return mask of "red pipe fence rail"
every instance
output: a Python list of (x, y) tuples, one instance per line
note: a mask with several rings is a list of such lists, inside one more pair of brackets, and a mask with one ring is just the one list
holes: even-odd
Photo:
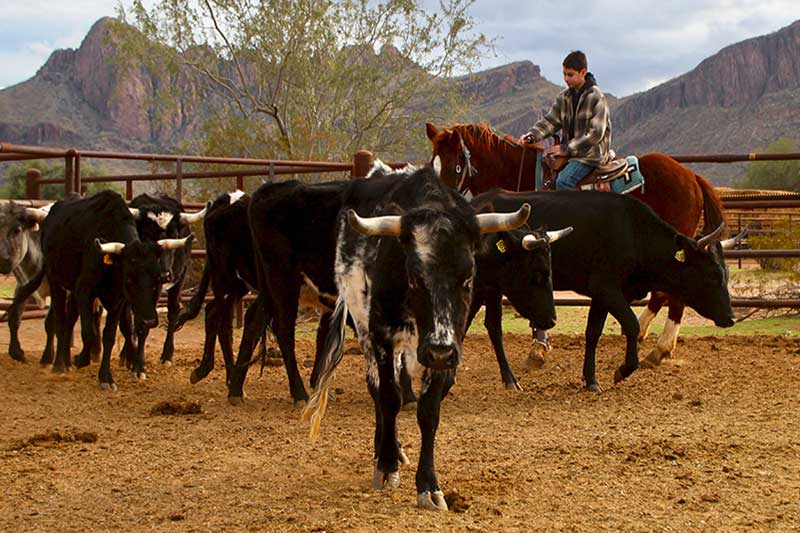
[[(29, 206), (41, 206), (51, 202), (40, 198), (41, 185), (64, 183), (64, 193), (81, 192), (85, 183), (126, 183), (126, 198), (129, 202), (133, 197), (133, 182), (141, 182), (175, 180), (175, 197), (188, 209), (200, 209), (204, 203), (183, 202), (183, 180), (235, 178), (236, 188), (244, 190), (244, 178), (251, 176), (266, 176), (272, 181), (278, 175), (314, 174), (334, 172), (348, 173), (352, 179), (366, 176), (373, 163), (373, 154), (365, 150), (356, 151), (351, 162), (296, 161), (226, 157), (81, 150), (73, 148), (56, 148), (0, 143), (0, 162), (19, 161), (38, 159), (64, 159), (64, 179), (42, 179), (39, 169), (31, 168), (26, 175), (26, 200), (14, 200)], [(112, 160), (128, 160), (155, 163), (175, 163), (175, 172), (117, 175), (83, 178), (81, 174), (81, 160), (86, 158)], [(788, 210), (800, 210), (800, 194), (774, 194), (758, 195), (733, 193), (722, 197), (725, 210), (779, 209)], [(800, 160), (800, 153), (748, 153), (740, 154), (674, 155), (674, 159), (683, 163), (724, 163), (762, 161)], [(726, 250), (725, 257), (729, 259), (791, 258), (800, 257), (800, 249), (782, 249), (778, 250)], [(800, 299), (733, 298), (733, 307), (764, 308), (800, 308)], [(223, 165), (240, 167), (214, 171), (183, 172), (183, 163)], [(589, 300), (584, 298), (556, 298), (556, 305), (588, 305)], [(205, 250), (192, 250), (192, 257), (205, 257)], [(42, 310), (29, 310), (30, 318), (41, 316)], [(389, 163), (394, 167), (402, 166), (406, 163)], [(637, 301), (632, 305), (644, 305), (646, 301)], [(236, 321), (240, 323), (240, 309)], [(740, 227), (743, 219), (739, 217)]]

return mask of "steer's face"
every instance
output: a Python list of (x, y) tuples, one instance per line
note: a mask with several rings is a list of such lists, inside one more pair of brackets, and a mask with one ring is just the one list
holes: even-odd
[[(180, 226), (180, 212), (167, 210), (156, 205), (142, 208), (136, 222), (140, 240), (154, 242), (164, 239), (172, 239), (179, 238)], [(173, 281), (175, 257), (177, 252), (173, 250), (164, 250), (160, 257), (161, 281), (166, 282)]]
[[(550, 245), (545, 233), (541, 231), (515, 230), (507, 232), (489, 234), (482, 237), (482, 248), (476, 257), (478, 271), (476, 281), (480, 285), (492, 286), (504, 294), (519, 314), (528, 320), (538, 329), (550, 329), (556, 325), (556, 310), (554, 304), (551, 266)], [(534, 241), (529, 250), (523, 247), (523, 239), (530, 234)]]
[(154, 242), (135, 241), (125, 246), (120, 255), (123, 280), (123, 294), (131, 305), (136, 321), (153, 328), (158, 322), (156, 311), (156, 305), (159, 294), (162, 272), (159, 260), (163, 256), (162, 248)]
[(0, 205), (0, 274), (6, 275), (11, 273), (21, 262), (28, 250), (26, 232), (35, 227), (37, 223), (35, 219), (27, 215), (24, 207), (11, 203)]
[(713, 320), (718, 327), (729, 327), (734, 325), (734, 317), (727, 285), (728, 281), (728, 269), (722, 254), (722, 246), (716, 241), (705, 249), (699, 249), (696, 241), (680, 235), (675, 239), (678, 248), (672, 262), (672, 267), (679, 277), (677, 285), (673, 292), (705, 318)]
[(429, 210), (415, 210), (404, 216), (401, 237), (406, 256), (406, 271), (408, 279), (408, 302), (415, 319), (419, 338), (417, 356), (419, 363), (433, 369), (457, 368), (461, 355), (461, 345), (465, 332), (466, 317), (470, 304), (475, 271), (474, 254), (479, 235), (476, 222), (467, 216), (460, 217), (458, 212), (445, 213)]

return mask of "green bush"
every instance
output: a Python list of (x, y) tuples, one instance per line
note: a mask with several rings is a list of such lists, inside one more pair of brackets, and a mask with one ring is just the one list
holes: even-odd
[[(795, 220), (791, 221), (785, 220), (772, 225), (771, 229), (772, 231), (763, 235), (757, 235), (749, 238), (750, 245), (754, 249), (793, 249), (800, 248), (800, 224)], [(762, 269), (766, 270), (779, 271), (795, 274), (800, 274), (800, 258), (760, 258), (758, 261)]]

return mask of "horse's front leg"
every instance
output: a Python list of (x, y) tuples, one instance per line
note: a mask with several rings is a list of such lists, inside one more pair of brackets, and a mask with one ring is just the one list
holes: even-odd
[(440, 417), (440, 406), (442, 401), (455, 381), (455, 369), (432, 371), (426, 368), (423, 380), (422, 390), (418, 404), (417, 419), (421, 434), (421, 441), (420, 454), (416, 478), (417, 498), (418, 506), (423, 509), (434, 510), (448, 510), (447, 505), (436, 475), (434, 461), (434, 453), (435, 439)]
[(678, 301), (670, 296), (669, 301), (668, 316), (662, 333), (659, 338), (655, 347), (641, 363), (642, 368), (651, 368), (660, 365), (663, 359), (670, 357), (676, 346), (682, 318), (685, 306), (682, 302)]

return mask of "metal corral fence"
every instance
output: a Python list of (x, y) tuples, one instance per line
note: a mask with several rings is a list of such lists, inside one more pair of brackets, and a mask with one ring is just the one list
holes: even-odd
[[(26, 200), (16, 202), (39, 207), (50, 202), (39, 198), (41, 185), (64, 183), (64, 193), (83, 192), (87, 183), (124, 183), (126, 200), (133, 200), (133, 182), (175, 181), (175, 196), (188, 209), (203, 207), (203, 203), (183, 202), (183, 180), (192, 180), (230, 178), (236, 181), (231, 185), (245, 191), (245, 177), (264, 176), (271, 181), (280, 175), (339, 173), (354, 178), (366, 177), (373, 163), (373, 154), (365, 150), (357, 151), (350, 162), (297, 161), (185, 155), (97, 151), (30, 146), (0, 143), (0, 162), (40, 159), (64, 159), (64, 179), (42, 179), (39, 169), (31, 168), (26, 174)], [(733, 232), (737, 232), (746, 227), (756, 235), (774, 231), (775, 223), (800, 221), (800, 194), (747, 194), (736, 193), (721, 195)], [(87, 158), (105, 160), (123, 160), (174, 165), (174, 172), (116, 175), (82, 178), (81, 173), (81, 161)], [(726, 163), (756, 161), (800, 160), (800, 153), (750, 153), (746, 154), (678, 155), (671, 156), (681, 163)], [(800, 258), (800, 248), (763, 250), (745, 249), (725, 250), (725, 259), (738, 261), (771, 258)], [(800, 308), (800, 299), (733, 298), (733, 307), (759, 308)], [(223, 170), (186, 172), (183, 164), (223, 165)], [(556, 305), (588, 305), (589, 300), (585, 298), (556, 298)], [(37, 318), (43, 316), (43, 311), (28, 307), (22, 318)], [(205, 250), (193, 250), (192, 257), (205, 257)], [(644, 305), (647, 301), (636, 301), (633, 305)], [(406, 163), (389, 163), (396, 168)], [(241, 308), (236, 319), (240, 325)], [(0, 311), (8, 306), (0, 303)]]

